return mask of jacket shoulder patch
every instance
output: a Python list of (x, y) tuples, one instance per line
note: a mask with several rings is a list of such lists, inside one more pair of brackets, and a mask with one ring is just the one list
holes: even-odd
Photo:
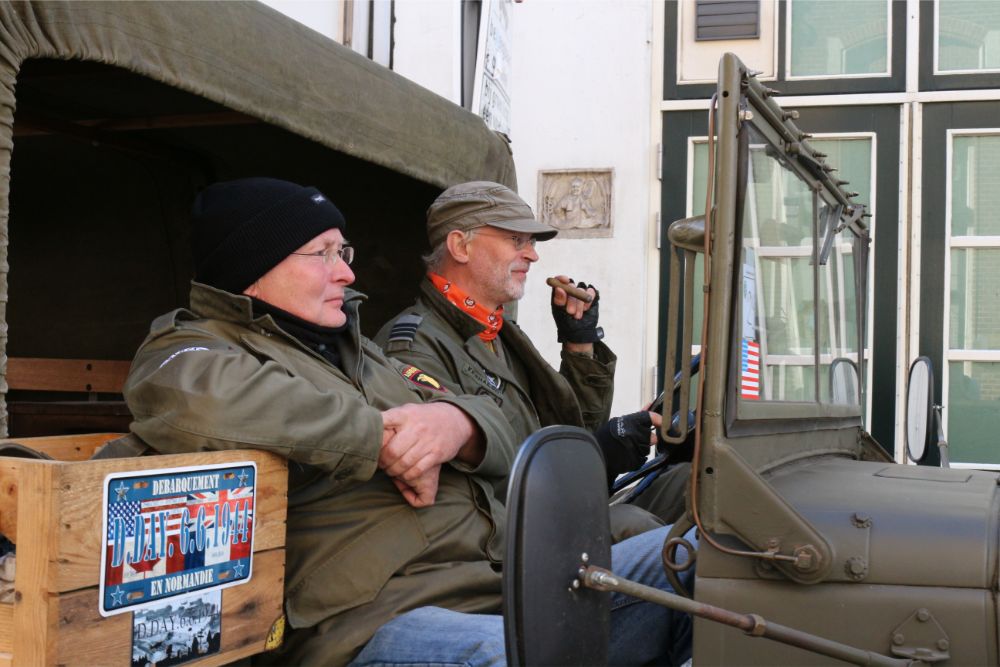
[(424, 316), (413, 313), (408, 313), (399, 317), (394, 323), (389, 333), (388, 342), (404, 341), (413, 342), (416, 332)]
[(408, 365), (401, 368), (401, 373), (404, 378), (417, 385), (439, 391), (446, 391), (441, 383), (434, 378), (415, 366)]

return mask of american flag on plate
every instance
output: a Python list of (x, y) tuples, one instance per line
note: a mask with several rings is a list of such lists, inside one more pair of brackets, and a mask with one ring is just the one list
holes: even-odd
[(744, 399), (760, 400), (760, 345), (755, 341), (744, 338), (742, 341), (741, 352), (740, 397)]
[(145, 607), (155, 602), (203, 589), (227, 587), (249, 581), (252, 568), (256, 463), (248, 462), (224, 466), (205, 466), (110, 474), (105, 478), (103, 516), (103, 541), (100, 613), (105, 616)]

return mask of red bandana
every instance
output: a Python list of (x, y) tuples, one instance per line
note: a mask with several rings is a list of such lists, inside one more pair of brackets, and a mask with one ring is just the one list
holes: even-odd
[(486, 329), (477, 335), (485, 342), (493, 341), (498, 334), (503, 324), (503, 305), (494, 311), (489, 311), (486, 307), (479, 304), (456, 285), (448, 281), (444, 278), (434, 273), (428, 273), (428, 277), (437, 289), (455, 306), (470, 316)]

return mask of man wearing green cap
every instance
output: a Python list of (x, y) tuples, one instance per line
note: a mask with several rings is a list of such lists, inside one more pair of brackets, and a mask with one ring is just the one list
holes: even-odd
[[(428, 372), (390, 360), (360, 333), (360, 294), (351, 290), (353, 249), (344, 236), (346, 225), (341, 212), (316, 189), (267, 177), (212, 184), (199, 194), (192, 211), (192, 248), (196, 267), (189, 307), (158, 317), (134, 359), (123, 393), (134, 418), (132, 432), (161, 454), (251, 447), (275, 452), (289, 459), (285, 611), (290, 629), (280, 653), (269, 656), (277, 664), (315, 665), (464, 664), (477, 667), (503, 664), (504, 642), (500, 609), (505, 510), (494, 496), (494, 486), (510, 472), (514, 446), (503, 413), (487, 398), (448, 393)], [(611, 656), (615, 662), (637, 664), (686, 659), (690, 649), (690, 617), (621, 595), (613, 599)], [(647, 584), (670, 591), (659, 556), (667, 529), (659, 529), (613, 546), (612, 563), (618, 572)]]
[[(521, 299), (531, 264), (537, 261), (536, 242), (552, 239), (558, 231), (536, 221), (530, 207), (511, 189), (493, 182), (470, 182), (449, 187), (432, 203), (427, 213), (427, 228), (431, 251), (424, 259), (429, 270), (416, 302), (384, 326), (375, 339), (389, 356), (425, 369), (454, 392), (488, 396), (498, 404), (511, 425), (518, 443), (543, 425), (560, 424), (580, 426), (595, 432), (606, 461), (609, 484), (617, 474), (640, 467), (651, 449), (651, 427), (659, 424), (659, 415), (643, 411), (609, 420), (616, 357), (602, 341), (603, 331), (598, 325), (599, 294), (593, 287), (580, 283), (594, 298), (589, 304), (573, 297), (557, 286), (552, 293), (552, 312), (563, 347), (559, 372), (550, 366), (515, 322), (504, 318), (503, 304)], [(684, 465), (655, 482), (655, 513), (671, 523), (683, 513), (683, 494), (688, 474)], [(611, 510), (616, 540), (659, 525), (652, 516), (633, 507), (616, 505)]]

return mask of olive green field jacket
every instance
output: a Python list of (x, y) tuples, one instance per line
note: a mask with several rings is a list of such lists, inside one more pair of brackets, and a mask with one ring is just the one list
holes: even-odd
[(512, 427), (518, 444), (540, 427), (556, 424), (579, 426), (592, 431), (610, 418), (616, 357), (603, 342), (594, 343), (594, 357), (563, 351), (559, 373), (552, 368), (514, 321), (505, 320), (498, 336), (500, 354), (492, 353), (478, 336), (483, 328), (474, 319), (454, 306), (425, 277), (415, 304), (384, 325), (374, 339), (389, 356), (422, 369), (444, 383), (452, 392), (488, 396), (498, 404)]
[[(157, 318), (135, 358), (123, 393), (135, 419), (131, 430), (161, 454), (247, 448), (273, 451), (289, 459), (289, 482), (285, 606), (290, 627), (309, 630), (289, 635), (284, 660), (298, 664), (346, 664), (387, 620), (411, 609), (429, 604), (466, 612), (499, 612), (505, 511), (493, 495), (493, 485), (509, 474), (515, 449), (505, 417), (493, 402), (474, 396), (460, 396), (403, 378), (404, 366), (385, 357), (375, 345), (360, 335), (357, 310), (363, 296), (348, 289), (344, 307), (351, 328), (340, 351), (345, 373), (280, 329), (270, 316), (253, 317), (251, 300), (193, 282), (190, 309), (179, 309)], [(383, 426), (380, 412), (396, 405), (444, 400), (462, 409), (476, 422), (486, 439), (485, 457), (475, 469), (456, 462), (443, 466), (436, 504), (414, 510), (377, 465)]]

